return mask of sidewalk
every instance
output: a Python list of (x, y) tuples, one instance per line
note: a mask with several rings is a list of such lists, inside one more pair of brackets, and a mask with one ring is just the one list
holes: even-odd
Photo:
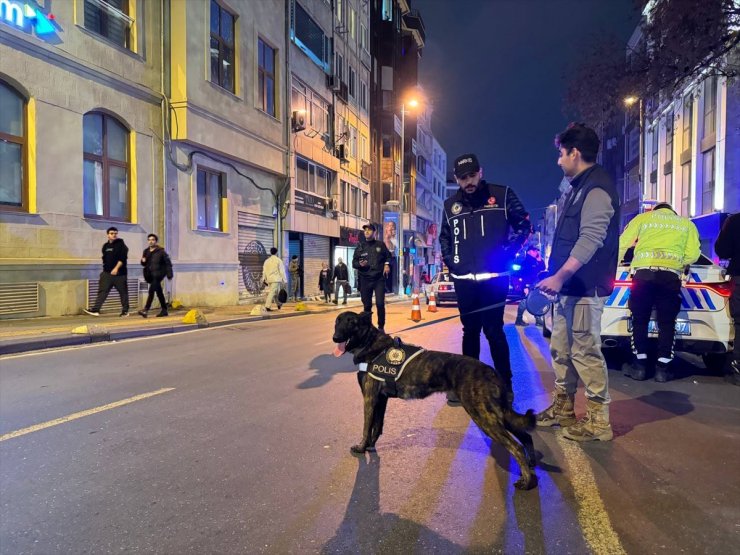
[[(206, 327), (212, 327), (238, 323), (293, 317), (315, 313), (324, 313), (333, 311), (362, 309), (359, 297), (350, 297), (346, 305), (336, 305), (317, 300), (302, 301), (306, 310), (296, 310), (296, 302), (290, 302), (283, 305), (281, 310), (274, 309), (255, 316), (250, 313), (258, 303), (220, 307), (188, 307), (170, 311), (169, 316), (158, 318), (155, 311), (150, 312), (150, 318), (143, 318), (133, 311), (127, 318), (120, 318), (116, 313), (96, 317), (85, 314), (69, 316), (6, 320), (0, 320), (0, 355), (54, 348), (181, 332)], [(202, 323), (187, 324), (182, 322), (186, 314), (191, 309), (199, 310), (205, 319)], [(399, 302), (394, 295), (386, 295), (386, 303)]]

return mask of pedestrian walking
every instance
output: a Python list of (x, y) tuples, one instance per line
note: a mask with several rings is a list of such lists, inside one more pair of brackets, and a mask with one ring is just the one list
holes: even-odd
[(291, 296), (293, 300), (298, 301), (301, 291), (301, 282), (303, 275), (303, 269), (300, 264), (297, 255), (293, 255), (289, 264), (289, 271), (291, 279)]
[[(596, 162), (600, 141), (595, 132), (583, 124), (572, 123), (556, 137), (555, 144), (559, 151), (558, 164), (570, 182), (570, 189), (565, 193), (564, 207), (556, 227), (549, 264), (549, 276), (536, 286), (548, 294), (558, 296), (554, 306), (551, 351), (555, 380), (552, 404), (537, 415), (537, 426), (562, 425), (564, 437), (578, 441), (611, 440), (613, 436), (610, 420), (607, 366), (601, 350), (601, 318), (605, 301), (613, 289), (618, 253), (619, 198), (612, 177)], [(574, 401), (579, 379), (585, 384), (586, 416), (576, 421)]]
[(695, 262), (700, 257), (700, 246), (697, 228), (690, 219), (677, 215), (669, 203), (659, 203), (651, 211), (641, 214), (631, 220), (621, 235), (619, 242), (619, 260), (623, 259), (627, 249), (635, 245), (631, 265), (632, 279), (628, 303), (632, 319), (632, 361), (623, 367), (625, 375), (639, 381), (646, 379), (649, 370), (648, 351), (648, 337), (651, 314), (655, 306), (658, 327), (657, 358), (655, 365), (655, 382), (667, 382), (673, 377), (669, 367), (674, 357), (675, 325), (681, 306), (682, 275), (685, 267)]
[(734, 322), (734, 344), (732, 356), (726, 376), (727, 381), (735, 385), (740, 385), (740, 213), (736, 213), (727, 218), (714, 245), (715, 251), (720, 258), (728, 260), (727, 273), (731, 278), (734, 285), (730, 299), (730, 313)]
[(86, 313), (93, 316), (100, 316), (100, 309), (114, 286), (119, 293), (122, 309), (119, 317), (129, 317), (129, 297), (127, 287), (127, 261), (128, 249), (123, 240), (118, 237), (118, 229), (110, 226), (107, 230), (107, 240), (102, 249), (103, 270), (100, 275), (98, 293), (93, 306), (88, 309), (82, 309)]
[(272, 247), (270, 251), (271, 256), (266, 259), (263, 265), (262, 281), (268, 288), (267, 294), (265, 302), (265, 307), (267, 311), (272, 311), (271, 306), (274, 299), (279, 310), (282, 306), (278, 296), (280, 289), (287, 280), (285, 268), (283, 261), (277, 255), (277, 248)]
[(343, 297), (343, 305), (347, 305), (347, 297), (351, 290), (349, 280), (349, 274), (348, 267), (340, 256), (337, 263), (332, 272), (332, 279), (336, 281), (334, 288), (334, 305), (338, 304), (338, 298), (339, 288), (342, 287)]
[(322, 267), (319, 276), (319, 290), (323, 293), (324, 301), (327, 303), (331, 303), (332, 287), (332, 270), (329, 268), (327, 263), (322, 263)]
[(138, 311), (138, 314), (146, 318), (152, 305), (155, 293), (160, 305), (160, 312), (155, 316), (163, 317), (168, 315), (166, 300), (162, 288), (162, 281), (166, 276), (170, 281), (173, 276), (172, 264), (170, 258), (165, 249), (158, 245), (158, 236), (152, 233), (148, 235), (148, 247), (144, 249), (140, 262), (143, 267), (144, 280), (149, 284), (147, 301), (143, 310)]
[(378, 315), (378, 327), (384, 334), (385, 318), (385, 281), (390, 272), (390, 252), (384, 243), (376, 239), (377, 227), (371, 223), (363, 226), (365, 242), (355, 249), (352, 266), (358, 271), (360, 295), (365, 312), (372, 313), (372, 300), (374, 292)]
[[(443, 259), (454, 282), (461, 322), (463, 327), (462, 354), (480, 359), (480, 336), (482, 330), (489, 343), (493, 365), (506, 384), (510, 399), (513, 395), (511, 366), (508, 343), (503, 328), (504, 309), (509, 285), (510, 263), (531, 232), (531, 225), (523, 205), (511, 187), (486, 182), (482, 177), (483, 171), (475, 154), (464, 154), (454, 161), (454, 175), (460, 189), (445, 201), (439, 240)], [(459, 401), (452, 393), (448, 393), (449, 404), (458, 405)]]
[[(523, 281), (523, 287), (522, 292), (526, 296), (537, 281), (539, 274), (545, 270), (545, 264), (539, 249), (536, 245), (528, 245), (524, 259), (521, 265), (520, 275)], [(526, 298), (519, 302), (517, 310), (517, 316), (514, 325), (523, 326), (527, 325), (523, 318), (524, 313), (526, 309)], [(544, 324), (542, 316), (536, 316), (535, 324), (539, 326)]]

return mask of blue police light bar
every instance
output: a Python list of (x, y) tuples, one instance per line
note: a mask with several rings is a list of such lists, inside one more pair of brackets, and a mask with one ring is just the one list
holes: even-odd
[(517, 264), (512, 264), (512, 267), (511, 267), (513, 271), (517, 271), (521, 270), (521, 265)]

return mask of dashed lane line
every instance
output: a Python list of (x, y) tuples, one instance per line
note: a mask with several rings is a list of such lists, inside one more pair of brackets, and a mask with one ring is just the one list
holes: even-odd
[(97, 413), (127, 405), (144, 399), (172, 391), (176, 388), (163, 388), (158, 390), (138, 395), (125, 399), (90, 409), (78, 412), (59, 418), (10, 432), (0, 436), (0, 442), (15, 438), (61, 424), (92, 415)]

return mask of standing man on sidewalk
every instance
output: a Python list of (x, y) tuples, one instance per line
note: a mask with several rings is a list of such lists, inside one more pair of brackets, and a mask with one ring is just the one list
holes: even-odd
[[(607, 366), (601, 350), (601, 318), (606, 297), (612, 292), (616, 270), (618, 249), (619, 199), (613, 180), (601, 166), (595, 163), (600, 142), (595, 132), (583, 124), (572, 123), (554, 140), (559, 152), (558, 164), (572, 185), (564, 201), (564, 207), (555, 231), (549, 265), (550, 276), (538, 283), (536, 287), (550, 294), (559, 296), (554, 308), (551, 353), (555, 378), (554, 403), (537, 415), (537, 426), (564, 426), (563, 436), (576, 441), (611, 440), (613, 435), (609, 417), (609, 401)], [(584, 383), (587, 402), (585, 418), (575, 421), (574, 400), (579, 378)]]
[(303, 276), (303, 270), (300, 265), (297, 255), (293, 255), (291, 258), (288, 269), (291, 277), (291, 296), (297, 302), (299, 299), (301, 288), (301, 280)]
[(102, 247), (103, 270), (100, 275), (98, 295), (93, 306), (89, 309), (83, 309), (85, 313), (94, 316), (100, 316), (100, 310), (111, 289), (115, 287), (119, 293), (122, 309), (120, 317), (129, 317), (129, 300), (127, 286), (127, 259), (128, 249), (123, 240), (118, 237), (118, 229), (110, 226), (107, 230), (108, 241)]
[(262, 282), (266, 284), (268, 288), (268, 292), (265, 302), (265, 307), (267, 311), (272, 311), (271, 306), (274, 299), (279, 310), (282, 305), (277, 298), (281, 287), (287, 280), (285, 268), (283, 261), (277, 255), (278, 249), (273, 246), (270, 250), (271, 256), (265, 260), (263, 265)]
[(343, 305), (347, 305), (347, 298), (349, 287), (349, 277), (348, 268), (340, 256), (336, 265), (333, 270), (332, 279), (337, 281), (334, 290), (334, 304), (338, 305), (338, 295), (339, 287), (341, 287), (343, 291)]
[[(509, 347), (503, 328), (506, 297), (508, 292), (511, 263), (532, 231), (526, 210), (512, 189), (506, 186), (489, 183), (482, 179), (482, 169), (475, 154), (464, 154), (454, 161), (454, 175), (460, 189), (445, 201), (439, 239), (443, 259), (454, 281), (461, 321), (463, 326), (462, 354), (476, 359), (480, 358), (480, 336), (482, 330), (488, 340), (494, 368), (505, 381), (510, 398), (513, 394)], [(448, 404), (457, 405), (460, 401), (452, 394), (448, 393)]]
[(632, 317), (632, 350), (634, 358), (630, 364), (624, 366), (624, 374), (637, 381), (645, 380), (648, 368), (648, 328), (653, 307), (657, 312), (658, 340), (657, 360), (655, 368), (655, 382), (666, 382), (673, 378), (668, 365), (673, 361), (676, 319), (681, 307), (681, 276), (685, 267), (695, 262), (700, 257), (700, 246), (697, 228), (688, 218), (678, 216), (669, 203), (661, 203), (656, 205), (652, 211), (640, 214), (631, 220), (620, 237), (618, 260), (622, 260), (628, 248), (635, 246), (631, 264), (632, 280), (628, 304)]
[(143, 252), (140, 264), (144, 267), (143, 272), (145, 281), (149, 284), (148, 296), (144, 309), (139, 311), (138, 314), (146, 318), (153, 302), (155, 293), (160, 305), (160, 311), (156, 317), (163, 317), (168, 315), (166, 300), (162, 288), (162, 281), (166, 276), (170, 281), (173, 276), (172, 266), (170, 258), (166, 251), (158, 245), (158, 239), (157, 235), (152, 233), (148, 235), (148, 246)]
[(378, 315), (378, 328), (384, 334), (385, 318), (385, 280), (390, 272), (390, 259), (391, 255), (385, 243), (376, 239), (376, 226), (371, 223), (363, 226), (365, 242), (356, 248), (353, 257), (353, 266), (358, 272), (360, 293), (364, 311), (368, 313), (372, 313), (372, 298), (374, 292)]
[(740, 385), (740, 212), (727, 218), (715, 243), (715, 252), (719, 257), (730, 261), (726, 273), (731, 276), (734, 286), (730, 301), (730, 312), (734, 322), (734, 348), (732, 357), (726, 377), (727, 381), (735, 385)]

